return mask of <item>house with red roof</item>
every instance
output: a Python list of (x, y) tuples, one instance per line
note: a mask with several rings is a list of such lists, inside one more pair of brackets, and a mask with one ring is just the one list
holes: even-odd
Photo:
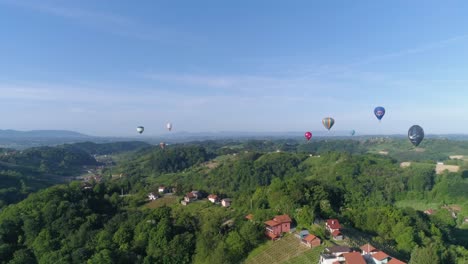
[(338, 230), (338, 232), (341, 228), (341, 226), (338, 220), (336, 219), (328, 219), (325, 225), (327, 230), (331, 233), (333, 233), (333, 231)]
[(432, 215), (436, 212), (432, 209), (428, 209), (423, 212), (428, 215)]
[(271, 240), (278, 239), (281, 235), (282, 233), (289, 232), (290, 230), (290, 225), (292, 221), (290, 217), (287, 215), (279, 215), (277, 216), (276, 216), (271, 220), (264, 222), (266, 226), (265, 227), (265, 233), (269, 239), (273, 239)]
[(249, 215), (245, 216), (246, 219), (250, 221), (253, 221), (254, 219), (254, 218), (253, 214), (247, 214)]
[(382, 251), (379, 251), (372, 255), (372, 258), (375, 264), (387, 264), (389, 262), (390, 258), (390, 256), (386, 254), (386, 253)]
[(214, 194), (210, 194), (208, 197), (208, 200), (213, 203), (215, 203), (219, 201), (219, 200), (218, 196)]
[(338, 220), (336, 219), (328, 219), (325, 224), (326, 228), (330, 233), (334, 240), (343, 240), (344, 238), (344, 237), (340, 230), (341, 228), (341, 226)]
[(378, 252), (378, 250), (370, 244), (368, 243), (360, 247), (361, 251), (362, 249), (362, 255), (372, 255)]
[(321, 242), (320, 238), (319, 238), (312, 234), (308, 234), (308, 235), (304, 237), (301, 241), (301, 243), (302, 243), (310, 248), (311, 248), (315, 247), (320, 246)]
[(350, 252), (352, 253), (347, 253), (343, 254), (343, 256), (345, 260), (345, 264), (366, 264), (366, 262), (363, 257), (359, 252)]

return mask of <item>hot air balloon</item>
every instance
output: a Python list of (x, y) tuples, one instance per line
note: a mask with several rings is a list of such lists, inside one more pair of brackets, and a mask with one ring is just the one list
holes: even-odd
[(160, 145), (161, 149), (165, 149), (166, 145), (166, 143), (165, 142), (161, 142)]
[(413, 125), (408, 131), (408, 138), (413, 145), (417, 147), (421, 142), (424, 138), (424, 130), (418, 125)]
[(142, 126), (138, 126), (137, 128), (137, 132), (141, 134), (142, 132), (143, 134), (144, 128), (143, 126)]
[(375, 116), (377, 117), (379, 121), (382, 119), (385, 114), (385, 108), (380, 106), (379, 106), (375, 108), (374, 111)]
[(350, 132), (351, 136), (354, 136), (356, 132), (354, 131), (356, 130), (353, 130)]
[(312, 137), (312, 133), (310, 132), (306, 132), (305, 134), (305, 138), (307, 139), (308, 142)]
[(169, 121), (169, 124), (168, 122), (166, 126), (169, 131), (173, 130), (172, 129), (172, 125)]
[(326, 129), (330, 130), (334, 124), (335, 122), (335, 120), (334, 119), (330, 117), (325, 117), (327, 118), (323, 118), (322, 122)]

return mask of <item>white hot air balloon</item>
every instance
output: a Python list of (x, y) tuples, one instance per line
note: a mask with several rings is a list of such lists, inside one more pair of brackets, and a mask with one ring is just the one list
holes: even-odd
[(169, 124), (168, 122), (166, 126), (169, 131), (173, 130), (172, 129), (172, 125), (169, 121)]
[(137, 128), (137, 132), (141, 134), (142, 132), (143, 134), (144, 128), (143, 126), (142, 126), (138, 126)]

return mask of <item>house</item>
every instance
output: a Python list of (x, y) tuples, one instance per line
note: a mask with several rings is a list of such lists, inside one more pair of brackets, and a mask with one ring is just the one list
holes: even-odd
[(378, 250), (370, 244), (368, 244), (370, 243), (366, 244), (360, 247), (360, 248), (362, 251), (362, 255), (372, 255), (379, 251)]
[(197, 199), (201, 199), (202, 197), (200, 193), (197, 191), (195, 190), (191, 192), (196, 198)]
[(254, 218), (253, 214), (248, 214), (245, 218), (250, 221), (253, 221)]
[(213, 194), (211, 194), (208, 196), (208, 200), (213, 203), (219, 202), (217, 201), (219, 200), (217, 195)]
[(301, 241), (301, 242), (310, 248), (318, 246), (320, 246), (321, 242), (321, 240), (317, 237), (315, 235), (309, 234), (306, 236)]
[(324, 252), (320, 255), (320, 264), (333, 264), (340, 263), (345, 261), (345, 259), (343, 255), (344, 254), (351, 252), (351, 250), (349, 247), (341, 246), (335, 246), (331, 247), (325, 248)]
[(290, 225), (292, 221), (290, 217), (287, 215), (278, 215), (273, 218), (273, 220), (271, 220), (264, 222), (266, 226), (265, 235), (266, 233), (267, 237), (274, 240), (280, 237), (282, 233), (291, 231), (290, 230)]
[(195, 201), (197, 200), (197, 196), (194, 195), (193, 192), (190, 192), (186, 194), (184, 198), (184, 201), (188, 203), (191, 202)]
[(390, 256), (388, 255), (382, 251), (378, 251), (378, 252), (372, 255), (372, 258), (375, 264), (387, 264), (389, 261)]
[(341, 256), (345, 253), (347, 253), (351, 252), (351, 248), (344, 246), (335, 246), (331, 247), (325, 248), (324, 252), (327, 254), (329, 254), (337, 257)]
[(390, 264), (406, 264), (408, 263), (399, 260), (395, 258), (393, 258), (387, 263)]
[(406, 264), (408, 263), (399, 260), (395, 258), (393, 258), (387, 263), (390, 264)]
[(326, 222), (326, 229), (331, 233), (332, 233), (337, 230), (340, 231), (341, 227), (341, 226), (338, 220), (336, 219), (328, 219)]
[(429, 210), (425, 210), (424, 213), (425, 214), (429, 215), (433, 215), (434, 214), (434, 210), (432, 209), (427, 209)]
[(332, 232), (331, 235), (332, 236), (334, 240), (336, 240), (340, 241), (344, 239), (344, 237), (342, 233), (338, 230), (336, 230)]
[(151, 200), (155, 200), (159, 198), (158, 195), (152, 194), (154, 193), (149, 193), (148, 195), (148, 199)]
[(166, 193), (168, 190), (169, 189), (164, 186), (160, 186), (158, 189), (158, 192), (161, 193)]
[(350, 252), (352, 253), (347, 253), (343, 254), (343, 256), (345, 260), (345, 264), (366, 264), (366, 262), (363, 257), (359, 252)]
[(181, 204), (185, 206), (189, 204), (190, 203), (185, 200), (183, 200), (182, 199)]
[(227, 198), (223, 199), (222, 199), (221, 203), (223, 207), (229, 207), (231, 204), (232, 200)]

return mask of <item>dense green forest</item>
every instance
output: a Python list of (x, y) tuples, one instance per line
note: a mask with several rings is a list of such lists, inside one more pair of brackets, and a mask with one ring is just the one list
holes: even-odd
[[(468, 214), (468, 181), (463, 160), (457, 161), (463, 169), (456, 173), (435, 174), (435, 161), (448, 159), (448, 155), (465, 154), (455, 141), (436, 140), (421, 145), (419, 150), (414, 150), (398, 139), (374, 140), (326, 140), (305, 144), (288, 140), (268, 141), (218, 141), (196, 142), (169, 146), (165, 149), (143, 146), (127, 160), (104, 170), (105, 180), (86, 190), (80, 182), (52, 187), (31, 195), (22, 202), (4, 208), (0, 215), (0, 262), (5, 263), (238, 263), (244, 260), (251, 250), (264, 242), (262, 222), (278, 214), (290, 214), (298, 228), (308, 228), (324, 240), (330, 238), (323, 228), (314, 227), (312, 222), (331, 217), (338, 218), (344, 225), (369, 235), (370, 242), (394, 256), (412, 263), (468, 263), (468, 228), (464, 221)], [(194, 190), (207, 194), (212, 193), (233, 199), (232, 208), (225, 208), (201, 201), (184, 207), (177, 202), (167, 206), (147, 207), (146, 195), (156, 190), (159, 185), (176, 187), (176, 196), (179, 200), (184, 193)], [(415, 206), (418, 202), (428, 207), (432, 204), (440, 205), (433, 215), (427, 215)], [(406, 150), (418, 156), (413, 160), (395, 156)], [(459, 207), (455, 219), (450, 210), (441, 209), (445, 204)], [(255, 222), (246, 221), (244, 217), (250, 212), (255, 216)], [(414, 161), (409, 167), (400, 167), (400, 161)], [(388, 155), (374, 154), (384, 150), (388, 151)], [(112, 177), (115, 172), (125, 176), (117, 178)], [(428, 256), (431, 262), (423, 262)], [(126, 195), (119, 196), (123, 189)]]
[(0, 162), (0, 208), (8, 204), (16, 202), (25, 198), (28, 194), (52, 185), (66, 181), (68, 176), (76, 176), (83, 172), (84, 166), (95, 166), (99, 164), (92, 155), (96, 155), (126, 153), (140, 150), (151, 145), (141, 142), (122, 142), (99, 144), (88, 142), (51, 147), (46, 147), (32, 148), (21, 151), (17, 151), (10, 149), (1, 149)]

